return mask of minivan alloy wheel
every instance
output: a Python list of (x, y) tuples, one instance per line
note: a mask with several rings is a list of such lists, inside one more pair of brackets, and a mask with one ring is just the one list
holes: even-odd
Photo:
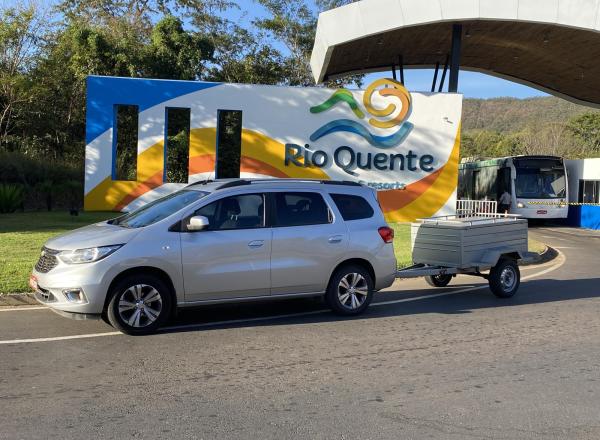
[(145, 284), (137, 284), (130, 287), (123, 292), (119, 299), (118, 306), (118, 310), (120, 318), (129, 325), (136, 328), (145, 327), (155, 322), (162, 310), (162, 298), (159, 292), (152, 286)]
[(338, 297), (341, 304), (345, 307), (352, 310), (357, 309), (366, 301), (368, 294), (368, 285), (366, 280), (360, 273), (350, 273), (340, 279), (338, 287)]

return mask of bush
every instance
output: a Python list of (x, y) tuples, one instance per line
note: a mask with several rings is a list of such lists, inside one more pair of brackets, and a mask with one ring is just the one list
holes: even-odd
[(33, 157), (16, 151), (0, 151), (0, 184), (15, 185), (20, 185), (23, 191), (23, 204), (26, 209), (44, 209), (48, 210), (70, 208), (80, 206), (83, 195), (83, 163), (69, 163), (64, 161), (48, 160), (44, 158)]
[(23, 187), (19, 185), (9, 184), (0, 184), (0, 213), (12, 213), (18, 209), (23, 207), (24, 198), (24, 194)]

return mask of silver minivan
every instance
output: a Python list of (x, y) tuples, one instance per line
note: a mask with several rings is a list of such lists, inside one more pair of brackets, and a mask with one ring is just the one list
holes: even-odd
[(81, 228), (49, 240), (45, 245), (29, 281), (38, 300), (62, 315), (82, 319), (101, 316), (118, 329), (127, 334), (145, 334), (153, 332), (169, 318), (176, 308), (218, 303), (323, 295), (333, 311), (343, 315), (359, 315), (369, 306), (373, 292), (390, 286), (395, 279), (396, 263), (393, 247), (393, 230), (387, 226), (373, 189), (353, 182), (276, 179), (234, 179), (195, 183), (117, 218)]

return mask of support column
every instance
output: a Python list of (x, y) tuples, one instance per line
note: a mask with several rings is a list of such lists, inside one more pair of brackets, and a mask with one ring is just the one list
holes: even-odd
[(439, 86), (438, 92), (442, 92), (443, 90), (444, 85), (447, 73), (449, 62), (449, 57), (447, 54), (442, 74), (441, 80)]
[(431, 88), (431, 92), (435, 92), (435, 88), (437, 83), (437, 79), (440, 65), (439, 60), (436, 64), (434, 75)]
[(399, 64), (400, 81), (404, 86), (404, 69), (403, 56), (401, 55), (400, 54), (398, 58)]
[(450, 58), (450, 67), (449, 86), (448, 91), (452, 93), (457, 92), (458, 88), (458, 83), (460, 63), (461, 51), (462, 29), (462, 25), (458, 24), (454, 24), (452, 31), (452, 42)]

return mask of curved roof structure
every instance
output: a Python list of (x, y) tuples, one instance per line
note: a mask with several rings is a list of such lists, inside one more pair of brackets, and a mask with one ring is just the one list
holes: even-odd
[(527, 85), (577, 103), (600, 107), (600, 0), (363, 0), (320, 14), (311, 61), (313, 74), (317, 82), (349, 74), (388, 70), (401, 62), (404, 68), (421, 68), (447, 64), (451, 53), (453, 28), (458, 28), (461, 36), (460, 69), (481, 72)]

